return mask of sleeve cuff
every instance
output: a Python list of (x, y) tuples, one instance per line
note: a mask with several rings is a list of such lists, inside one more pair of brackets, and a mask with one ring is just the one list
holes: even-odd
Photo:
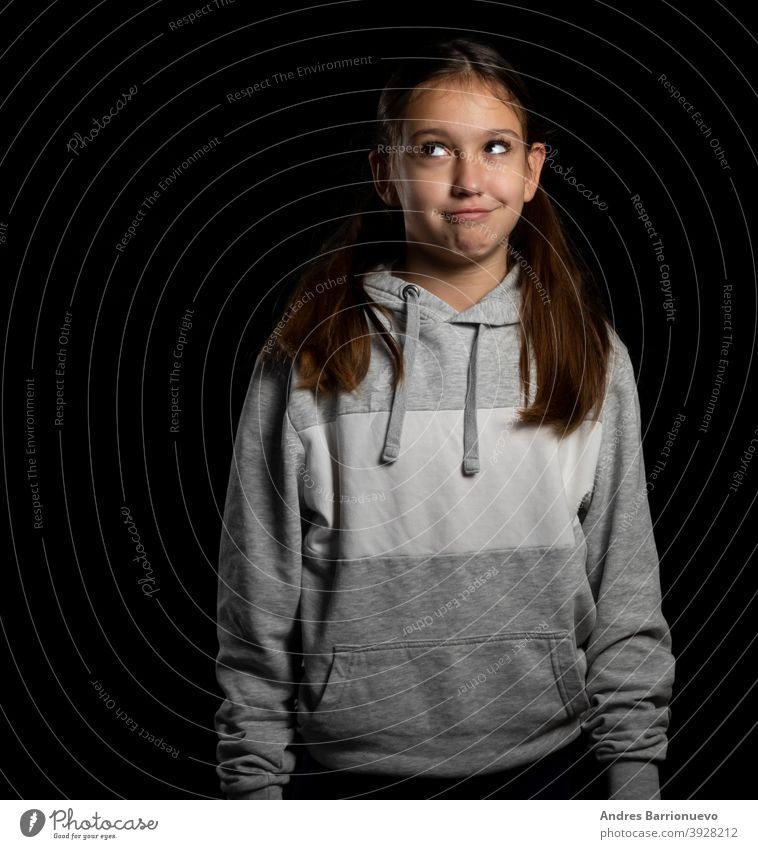
[(228, 800), (283, 800), (283, 789), (281, 784), (269, 784), (267, 786), (238, 795), (227, 795)]
[(658, 766), (655, 762), (649, 761), (624, 759), (613, 762), (607, 768), (607, 776), (609, 799), (620, 800), (649, 800), (660, 799), (660, 790)]

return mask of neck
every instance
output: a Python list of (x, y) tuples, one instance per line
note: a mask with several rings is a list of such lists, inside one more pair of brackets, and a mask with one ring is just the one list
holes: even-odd
[(502, 250), (480, 262), (474, 262), (462, 257), (459, 264), (447, 264), (443, 266), (430, 255), (419, 250), (417, 245), (407, 245), (405, 255), (394, 265), (393, 274), (406, 281), (421, 286), (460, 312), (476, 303), (499, 284), (507, 273), (507, 250)]

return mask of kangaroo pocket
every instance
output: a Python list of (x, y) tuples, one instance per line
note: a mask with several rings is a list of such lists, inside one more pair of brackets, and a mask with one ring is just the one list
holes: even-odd
[(474, 768), (486, 773), (527, 763), (567, 737), (589, 703), (584, 687), (584, 673), (572, 635), (567, 631), (541, 629), (438, 640), (407, 640), (373, 645), (335, 645), (327, 680), (315, 709), (301, 718), (300, 733), (318, 760), (332, 767), (357, 767), (359, 771), (394, 774), (412, 774), (421, 769), (429, 776), (461, 775)]

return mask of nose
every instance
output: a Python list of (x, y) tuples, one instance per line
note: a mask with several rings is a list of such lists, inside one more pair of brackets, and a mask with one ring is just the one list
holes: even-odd
[(455, 159), (455, 167), (453, 177), (454, 184), (453, 189), (454, 194), (459, 195), (482, 194), (484, 181), (483, 164), (472, 155), (462, 151), (457, 151)]

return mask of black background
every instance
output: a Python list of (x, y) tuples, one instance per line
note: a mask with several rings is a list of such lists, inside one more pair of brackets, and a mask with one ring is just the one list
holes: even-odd
[[(8, 669), (2, 687), (4, 798), (218, 798), (213, 717), (221, 696), (214, 677), (216, 559), (234, 429), (256, 353), (297, 270), (336, 220), (349, 213), (359, 187), (369, 178), (366, 155), (378, 95), (391, 57), (409, 55), (430, 35), (486, 35), (525, 77), (546, 118), (556, 129), (554, 158), (608, 204), (602, 211), (551, 167), (542, 171), (545, 184), (599, 281), (638, 372), (647, 469), (652, 470), (678, 413), (686, 415), (665, 468), (649, 494), (677, 668), (668, 759), (660, 768), (664, 799), (753, 797), (755, 744), (756, 623), (752, 566), (758, 461), (752, 461), (736, 493), (729, 488), (758, 426), (749, 378), (755, 372), (756, 283), (751, 224), (757, 75), (748, 72), (757, 48), (736, 4), (490, 3), (421, 4), (417, 9), (367, 2), (338, 2), (293, 12), (236, 1), (174, 31), (168, 24), (198, 8), (186, 3), (7, 3), (0, 13), (0, 265), (6, 301), (2, 391), (3, 460), (9, 523), (2, 598)], [(121, 254), (115, 248), (144, 200), (180, 163), (216, 136), (221, 142), (162, 192)], [(180, 433), (171, 433), (169, 379), (181, 318), (188, 306), (195, 310), (182, 365)], [(26, 448), (26, 379), (34, 377), (36, 455), (44, 527), (35, 529)], [(367, 64), (299, 76), (230, 103), (226, 95), (300, 66), (370, 55)], [(637, 194), (665, 244), (675, 310), (667, 316), (655, 252), (631, 200)], [(137, 91), (126, 106), (77, 156), (66, 144), (135, 84)], [(121, 507), (130, 509), (153, 568), (157, 592), (147, 598), (137, 581), (144, 574), (122, 520)], [(66, 309), (73, 313), (66, 351), (64, 425), (54, 425), (58, 339)], [(665, 73), (712, 128), (708, 137), (658, 79)], [(177, 757), (128, 727), (130, 721), (180, 752)], [(724, 284), (731, 285), (732, 328), (724, 328)], [(699, 429), (715, 386), (718, 396), (707, 433)], [(721, 339), (733, 334), (723, 375), (719, 376)], [(722, 167), (712, 139), (717, 139), (730, 168)]]

